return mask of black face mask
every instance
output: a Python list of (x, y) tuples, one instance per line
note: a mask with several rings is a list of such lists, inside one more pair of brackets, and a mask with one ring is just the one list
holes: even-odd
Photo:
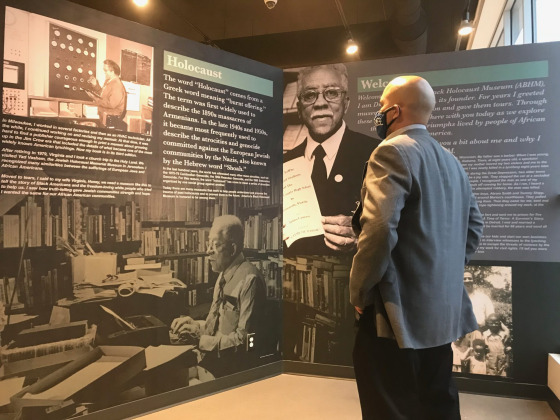
[(387, 125), (387, 113), (396, 106), (398, 107), (398, 105), (394, 105), (384, 111), (377, 111), (374, 116), (374, 126), (379, 137), (383, 140), (387, 137), (387, 131), (389, 127), (393, 124), (396, 119), (396, 117)]

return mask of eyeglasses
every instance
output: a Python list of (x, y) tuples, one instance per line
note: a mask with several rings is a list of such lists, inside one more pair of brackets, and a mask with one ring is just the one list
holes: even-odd
[(342, 101), (347, 91), (337, 87), (333, 87), (322, 90), (324, 91), (314, 90), (309, 90), (301, 92), (298, 97), (299, 101), (304, 105), (311, 105), (315, 103), (319, 96), (319, 94), (322, 94), (324, 99), (328, 102), (338, 103)]
[(212, 254), (220, 250), (223, 246), (227, 244), (227, 242), (219, 242), (215, 240), (210, 240), (207, 247), (207, 253)]

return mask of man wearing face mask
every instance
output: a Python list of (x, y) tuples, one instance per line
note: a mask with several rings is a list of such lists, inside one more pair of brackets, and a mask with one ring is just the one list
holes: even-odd
[(343, 119), (349, 105), (347, 68), (342, 64), (332, 64), (304, 68), (299, 72), (297, 85), (298, 99), (297, 107), (299, 116), (308, 130), (308, 136), (304, 142), (284, 155), (284, 162), (303, 157), (301, 170), (310, 173), (321, 212), (324, 235), (303, 238), (284, 248), (284, 255), (316, 254), (327, 255), (335, 253), (355, 251), (356, 237), (351, 226), (352, 211), (356, 208), (361, 184), (364, 164), (379, 141), (349, 129)]
[(458, 160), (429, 135), (426, 126), (436, 102), (434, 92), (426, 80), (416, 76), (403, 76), (392, 80), (382, 94), (375, 124), (379, 134), (384, 140), (370, 156), (362, 191), (363, 211), (360, 218), (361, 231), (350, 275), (350, 299), (360, 316), (353, 354), (355, 372), (364, 419), (460, 419), (458, 394), (452, 378), (452, 341), (478, 328), (469, 297), (463, 283), (464, 266), (474, 254), (482, 234), (483, 220), (466, 174)]

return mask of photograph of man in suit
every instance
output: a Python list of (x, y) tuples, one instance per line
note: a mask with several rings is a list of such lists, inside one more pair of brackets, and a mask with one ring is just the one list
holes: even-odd
[(435, 94), (427, 81), (417, 76), (404, 76), (393, 79), (385, 89), (380, 100), (381, 108), (375, 117), (376, 130), (383, 141), (370, 156), (362, 191), (363, 212), (360, 218), (361, 229), (350, 275), (350, 299), (360, 316), (353, 354), (355, 372), (362, 411), (364, 419), (460, 419), (458, 394), (452, 376), (453, 357), (451, 342), (478, 328), (471, 302), (463, 283), (464, 267), (477, 249), (483, 231), (483, 220), (466, 173), (457, 158), (429, 135), (426, 125), (436, 104)]
[[(219, 273), (214, 290), (212, 303), (206, 320), (195, 320), (189, 316), (178, 317), (171, 323), (171, 332), (182, 338), (192, 338), (204, 356), (202, 365), (217, 377), (240, 369), (246, 352), (245, 346), (248, 333), (256, 333), (263, 332), (260, 328), (266, 302), (266, 286), (260, 271), (243, 255), (244, 230), (243, 225), (239, 218), (233, 215), (223, 215), (214, 219), (209, 235), (208, 259), (214, 272)], [(224, 357), (227, 353), (230, 357)]]
[(301, 170), (310, 173), (321, 212), (324, 234), (300, 239), (284, 249), (284, 255), (316, 254), (325, 255), (341, 252), (350, 252), (356, 250), (356, 237), (351, 226), (351, 216), (360, 198), (360, 190), (364, 165), (379, 141), (349, 129), (343, 118), (348, 109), (350, 102), (348, 94), (348, 72), (344, 64), (330, 64), (303, 68), (299, 73), (297, 83), (297, 107), (300, 118), (307, 128), (309, 134), (305, 141), (284, 155), (284, 163), (303, 156)]

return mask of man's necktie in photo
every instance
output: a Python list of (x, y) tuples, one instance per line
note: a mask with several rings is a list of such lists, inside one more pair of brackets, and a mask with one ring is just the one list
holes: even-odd
[(320, 206), (322, 202), (326, 199), (326, 191), (327, 171), (326, 166), (324, 160), (325, 155), (326, 155), (325, 151), (321, 145), (318, 145), (315, 149), (313, 153), (314, 159), (313, 167), (311, 176), (317, 198)]
[(211, 316), (206, 323), (205, 330), (206, 335), (213, 335), (217, 332), (221, 306), (223, 305), (225, 300), (224, 293), (224, 287), (226, 283), (226, 279), (224, 278), (223, 273), (221, 273), (217, 282), (219, 288), (218, 293), (215, 309)]

